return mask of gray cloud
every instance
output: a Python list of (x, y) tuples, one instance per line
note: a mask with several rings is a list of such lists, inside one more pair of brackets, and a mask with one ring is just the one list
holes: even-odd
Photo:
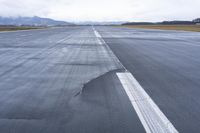
[(175, 0), (177, 1), (171, 0), (100, 0), (102, 1), (96, 0), (0, 0), (0, 16), (35, 16), (48, 17), (56, 19), (64, 20), (69, 21), (114, 21), (112, 20), (119, 21), (151, 21), (174, 20), (190, 20), (194, 18), (199, 17), (200, 13), (200, 0), (193, 0), (191, 3), (191, 0)]

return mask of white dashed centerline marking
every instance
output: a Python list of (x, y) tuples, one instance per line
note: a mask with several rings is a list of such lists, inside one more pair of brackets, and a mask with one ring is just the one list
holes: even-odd
[[(125, 72), (116, 73), (125, 91), (128, 96), (131, 103), (137, 114), (147, 133), (178, 133), (178, 132), (171, 122), (168, 119), (154, 102), (151, 98), (145, 91), (135, 78), (133, 76), (130, 72), (128, 72), (126, 68), (122, 65), (118, 58), (116, 56), (116, 58), (125, 69), (127, 71)], [(96, 31), (94, 27), (92, 27), (94, 31), (96, 37), (101, 39), (100, 42), (102, 41), (106, 44), (104, 40), (102, 38), (100, 34)]]

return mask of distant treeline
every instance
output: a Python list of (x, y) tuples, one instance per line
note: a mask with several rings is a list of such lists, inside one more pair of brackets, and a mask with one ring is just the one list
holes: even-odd
[(122, 24), (123, 25), (155, 25), (153, 24), (158, 25), (156, 24), (165, 25), (192, 25), (200, 23), (200, 18), (196, 18), (198, 19), (194, 19), (193, 21), (170, 21), (156, 22), (155, 23), (151, 22), (130, 22)]

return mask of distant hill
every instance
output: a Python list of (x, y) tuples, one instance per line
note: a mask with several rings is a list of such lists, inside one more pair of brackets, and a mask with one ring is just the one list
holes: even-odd
[(156, 23), (148, 22), (128, 22), (126, 23), (121, 24), (124, 25), (151, 25)]
[(188, 25), (197, 24), (195, 22), (191, 21), (162, 21), (164, 22), (159, 22), (156, 24), (170, 25)]
[(132, 22), (124, 23), (121, 25), (150, 25), (154, 24), (167, 25), (192, 25), (200, 23), (200, 18), (198, 18), (192, 21), (170, 21), (156, 22), (155, 23), (151, 22)]
[(100, 22), (90, 21), (87, 21), (83, 22), (78, 22), (75, 24), (82, 25), (120, 25), (127, 22), (123, 21), (116, 21), (104, 22)]
[(196, 18), (198, 19), (194, 19), (193, 22), (198, 23), (200, 23), (200, 18)]
[(54, 20), (52, 19), (47, 18), (43, 18), (35, 16), (33, 17), (0, 17), (0, 25), (12, 25), (21, 26), (25, 25), (32, 26), (57, 26), (72, 25), (72, 24), (67, 22)]

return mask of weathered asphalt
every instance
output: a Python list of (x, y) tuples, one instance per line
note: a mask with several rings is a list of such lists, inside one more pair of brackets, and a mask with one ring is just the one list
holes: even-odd
[(151, 97), (167, 117), (173, 124), (178, 131), (186, 133), (190, 132), (195, 133), (200, 133), (200, 33), (191, 32), (173, 31), (155, 30), (137, 29), (106, 27), (99, 27), (96, 28), (103, 37), (106, 42), (121, 62), (133, 75), (139, 82), (145, 90)]
[(99, 43), (99, 39), (95, 35), (91, 26), (76, 26), (72, 27), (37, 30), (0, 33), (0, 132), (5, 133), (70, 133), (133, 133), (145, 132), (121, 84), (116, 75), (116, 72), (124, 70), (120, 63), (115, 59), (116, 55), (123, 65), (129, 70), (155, 102), (179, 132), (189, 132), (198, 133), (200, 130), (200, 70), (200, 33), (190, 32), (136, 29), (96, 26), (95, 28), (100, 34), (108, 45), (110, 49), (104, 44)]
[(3, 133), (95, 133), (109, 133), (113, 132), (118, 133), (145, 132), (121, 85), (115, 75), (115, 71), (124, 71), (121, 65), (116, 59), (110, 49), (104, 44), (99, 43), (99, 39), (95, 35), (92, 27), (77, 27), (55, 28), (49, 29), (0, 33), (0, 106), (0, 132)]

